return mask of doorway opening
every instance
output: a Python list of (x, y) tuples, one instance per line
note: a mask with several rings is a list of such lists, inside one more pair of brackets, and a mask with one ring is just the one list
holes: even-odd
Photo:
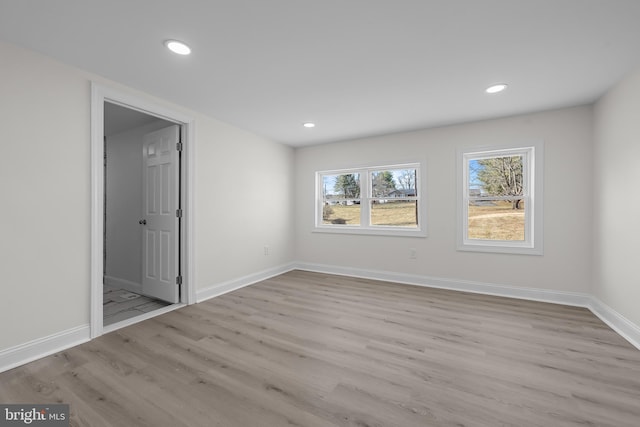
[(191, 284), (192, 261), (191, 238), (192, 220), (191, 197), (192, 131), (193, 121), (179, 113), (162, 108), (143, 99), (120, 93), (96, 84), (92, 84), (92, 180), (91, 329), (92, 337), (149, 318), (194, 302), (195, 297)]
[[(180, 159), (176, 146), (180, 141), (180, 126), (172, 122), (116, 104), (104, 102), (104, 218), (103, 251), (103, 326), (109, 326), (166, 307), (179, 301), (180, 285), (167, 277), (174, 270), (174, 277), (179, 277), (179, 236), (170, 236), (177, 231), (180, 219), (174, 212), (181, 206), (178, 195)], [(145, 247), (145, 243), (155, 246), (162, 242), (161, 236), (147, 234), (157, 232), (158, 227), (150, 231), (151, 216), (155, 216), (163, 206), (172, 212), (165, 212), (169, 218), (169, 238), (165, 241), (166, 247)], [(158, 139), (164, 137), (167, 148), (177, 152), (175, 156), (168, 155), (168, 160), (159, 165), (156, 158), (160, 151), (154, 144), (154, 137)], [(159, 272), (166, 277), (165, 284), (158, 281)], [(169, 292), (162, 292), (162, 285), (169, 287)], [(153, 152), (153, 160), (150, 164), (149, 152)], [(164, 248), (166, 259), (161, 256)], [(163, 265), (171, 262), (178, 265)], [(152, 206), (155, 202), (160, 206)]]

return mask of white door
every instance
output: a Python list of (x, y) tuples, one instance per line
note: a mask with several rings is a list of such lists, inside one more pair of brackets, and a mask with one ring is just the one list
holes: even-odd
[(177, 148), (180, 129), (178, 125), (168, 127), (145, 135), (143, 146), (143, 212), (140, 224), (143, 228), (143, 250), (142, 293), (174, 304), (179, 301), (178, 268), (178, 220), (177, 212), (178, 206), (178, 164), (179, 160)]

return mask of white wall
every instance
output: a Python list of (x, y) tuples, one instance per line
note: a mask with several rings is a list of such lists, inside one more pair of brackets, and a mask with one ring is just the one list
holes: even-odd
[[(293, 150), (205, 116), (152, 97), (148, 99), (195, 117), (196, 163), (195, 167), (196, 291), (202, 291), (295, 261), (561, 291), (594, 293), (599, 299), (640, 326), (640, 313), (636, 308), (640, 295), (635, 268), (635, 248), (640, 232), (632, 226), (640, 215), (640, 202), (632, 197), (640, 174), (636, 162), (640, 125), (636, 117), (640, 107), (640, 73), (627, 78), (596, 105), (595, 159), (593, 155), (592, 107), (580, 107)], [(0, 352), (90, 323), (90, 80), (143, 97), (141, 93), (11, 45), (0, 43), (0, 143), (3, 149), (0, 159), (0, 268), (3, 283), (0, 304)], [(455, 250), (455, 152), (458, 147), (490, 145), (529, 139), (545, 140), (545, 248), (543, 256), (508, 255), (459, 252)], [(314, 171), (368, 163), (407, 162), (417, 157), (426, 160), (429, 237), (422, 239), (312, 233), (314, 210)], [(417, 248), (417, 260), (409, 260), (409, 248)], [(265, 256), (263, 246), (270, 246), (270, 255)]]
[(89, 314), (89, 227), (90, 223), (89, 102), (89, 81), (82, 74), (32, 53), (0, 43), (0, 115), (2, 134), (0, 138), (3, 153), (0, 157), (0, 194), (3, 202), (0, 211), (0, 270), (3, 276), (2, 295), (0, 299), (0, 349), (15, 345), (87, 323)]
[(107, 283), (116, 286), (121, 286), (132, 291), (140, 291), (142, 280), (142, 236), (141, 227), (138, 222), (142, 216), (143, 158), (143, 136), (148, 133), (168, 126), (172, 124), (160, 119), (156, 122), (115, 134), (106, 136), (107, 167), (106, 182), (106, 236), (107, 256), (105, 268)]
[[(282, 145), (259, 139), (249, 133), (212, 121), (201, 121), (196, 125), (199, 143), (196, 162), (197, 172), (196, 220), (197, 224), (196, 241), (198, 255), (198, 282), (204, 287), (213, 287), (217, 284), (293, 261), (294, 257), (294, 208), (293, 149)], [(269, 246), (269, 256), (264, 256), (264, 246)]]
[(594, 292), (597, 298), (633, 323), (640, 331), (640, 271), (638, 267), (639, 257), (640, 228), (638, 224), (640, 217), (640, 199), (637, 192), (640, 187), (640, 166), (637, 161), (640, 157), (640, 71), (636, 71), (623, 80), (598, 101), (595, 109), (594, 168), (595, 172), (594, 199), (595, 225), (594, 262), (595, 267)]
[[(302, 262), (484, 283), (582, 293), (590, 293), (591, 279), (592, 192), (591, 185), (592, 138), (591, 133), (592, 108), (578, 107), (515, 117), (363, 139), (300, 149), (296, 150), (297, 212), (297, 229), (296, 248), (297, 258)], [(545, 140), (545, 159), (544, 170), (545, 196), (544, 207), (545, 247), (543, 256), (476, 253), (456, 251), (456, 148), (495, 145), (533, 139)], [(426, 160), (428, 238), (386, 237), (313, 233), (314, 215), (314, 173), (319, 170), (327, 170), (363, 164), (383, 164), (421, 160)], [(409, 259), (409, 248), (417, 248), (417, 260)]]
[[(139, 96), (144, 94), (12, 45), (0, 43), (0, 120), (2, 155), (0, 159), (0, 270), (2, 274), (2, 297), (0, 301), (0, 353), (5, 350), (88, 324), (90, 316), (90, 80)], [(278, 266), (293, 261), (293, 206), (290, 197), (293, 179), (293, 149), (265, 140), (214, 119), (149, 96), (152, 101), (194, 117), (197, 163), (195, 172), (196, 290), (209, 288), (222, 282)], [(263, 244), (271, 245), (273, 255), (263, 256)]]

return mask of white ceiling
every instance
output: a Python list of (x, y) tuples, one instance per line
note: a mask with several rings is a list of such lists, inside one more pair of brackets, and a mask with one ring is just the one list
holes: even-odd
[[(625, 74), (640, 65), (640, 0), (155, 0), (28, 0), (0, 0), (0, 39), (47, 54), (62, 61), (217, 118), (276, 141), (299, 146), (470, 121), (583, 104), (593, 102)], [(167, 51), (162, 42), (171, 37), (191, 44), (193, 54), (183, 58)], [(508, 82), (508, 91), (490, 96), (482, 91), (494, 82)], [(318, 124), (313, 130), (301, 127), (308, 120)]]
[[(104, 135), (107, 136), (113, 135), (158, 121), (165, 121), (156, 117), (111, 103), (105, 102), (104, 107)], [(167, 126), (171, 124), (170, 122), (166, 122)]]

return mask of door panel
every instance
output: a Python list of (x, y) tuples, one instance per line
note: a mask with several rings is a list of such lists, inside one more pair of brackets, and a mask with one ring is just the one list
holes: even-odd
[(143, 246), (143, 250), (146, 249), (146, 256), (142, 258), (145, 260), (144, 269), (145, 269), (145, 273), (144, 277), (151, 279), (156, 279), (156, 261), (155, 250), (156, 246), (155, 241), (155, 232), (152, 230), (145, 230), (146, 239), (145, 240), (145, 245)]
[(143, 147), (143, 216), (144, 223), (143, 257), (144, 261), (142, 283), (143, 294), (174, 303), (179, 301), (179, 288), (176, 282), (178, 271), (178, 220), (176, 213), (178, 206), (178, 152), (176, 148), (180, 130), (178, 125), (174, 125), (145, 135)]

